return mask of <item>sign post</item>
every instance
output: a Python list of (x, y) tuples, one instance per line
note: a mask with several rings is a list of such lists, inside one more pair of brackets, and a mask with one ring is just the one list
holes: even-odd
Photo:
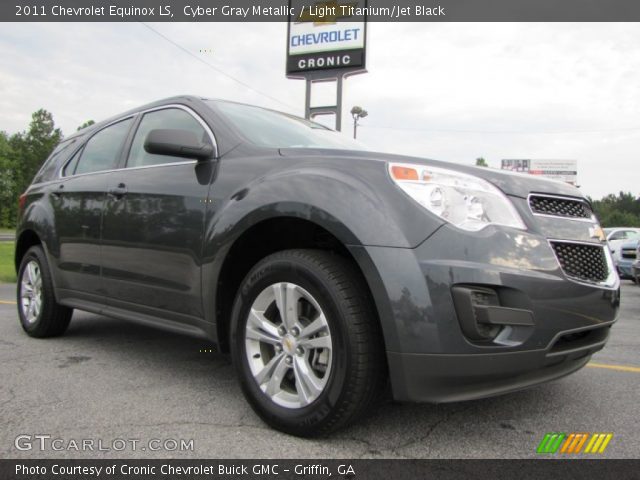
[[(336, 114), (336, 130), (341, 131), (343, 79), (348, 76), (366, 72), (366, 7), (366, 0), (342, 2), (334, 0), (324, 1), (302, 0), (289, 0), (289, 14), (287, 42), (286, 76), (292, 79), (302, 79), (306, 80), (305, 99), (305, 118), (310, 119), (317, 115)], [(311, 107), (311, 93), (313, 84), (320, 82), (336, 82), (336, 104)]]

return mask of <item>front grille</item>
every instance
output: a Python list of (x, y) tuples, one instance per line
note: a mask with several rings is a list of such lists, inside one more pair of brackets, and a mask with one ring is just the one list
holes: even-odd
[(634, 249), (623, 249), (621, 252), (621, 254), (622, 258), (629, 259), (636, 259), (636, 250)]
[(553, 248), (560, 265), (567, 276), (583, 281), (593, 283), (600, 283), (606, 281), (609, 275), (609, 270), (606, 257), (603, 246), (560, 242), (550, 242)]
[(572, 199), (537, 195), (531, 195), (529, 198), (529, 204), (531, 209), (534, 214), (538, 214), (556, 216), (568, 218), (578, 218), (591, 219), (593, 215), (592, 209), (585, 201)]

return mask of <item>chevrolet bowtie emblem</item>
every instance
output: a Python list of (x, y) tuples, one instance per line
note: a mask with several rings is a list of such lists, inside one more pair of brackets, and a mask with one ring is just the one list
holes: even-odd
[(601, 227), (597, 226), (595, 226), (589, 228), (589, 234), (591, 238), (597, 239), (602, 242), (606, 241), (606, 236), (604, 232)]

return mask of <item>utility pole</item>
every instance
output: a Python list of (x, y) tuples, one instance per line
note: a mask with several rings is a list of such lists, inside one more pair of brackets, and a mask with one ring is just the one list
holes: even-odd
[(354, 121), (353, 130), (353, 138), (356, 139), (357, 135), (357, 130), (358, 120), (367, 116), (368, 112), (361, 107), (359, 106), (355, 106), (351, 109), (351, 113)]

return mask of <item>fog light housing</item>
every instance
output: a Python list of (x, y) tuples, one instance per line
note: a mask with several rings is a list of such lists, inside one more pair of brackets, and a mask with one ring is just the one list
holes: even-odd
[(520, 335), (525, 333), (521, 327), (530, 327), (534, 326), (533, 315), (531, 310), (502, 305), (499, 292), (495, 289), (486, 286), (466, 285), (457, 285), (452, 287), (452, 295), (457, 316), (463, 333), (470, 340), (476, 342), (492, 342), (502, 345), (513, 345), (524, 338)]
[(490, 306), (500, 306), (499, 298), (496, 292), (488, 288), (459, 286), (453, 286), (452, 293), (455, 307), (463, 332), (470, 340), (481, 341), (486, 341), (494, 339), (499, 333), (502, 327), (491, 323), (487, 322), (486, 308)]

